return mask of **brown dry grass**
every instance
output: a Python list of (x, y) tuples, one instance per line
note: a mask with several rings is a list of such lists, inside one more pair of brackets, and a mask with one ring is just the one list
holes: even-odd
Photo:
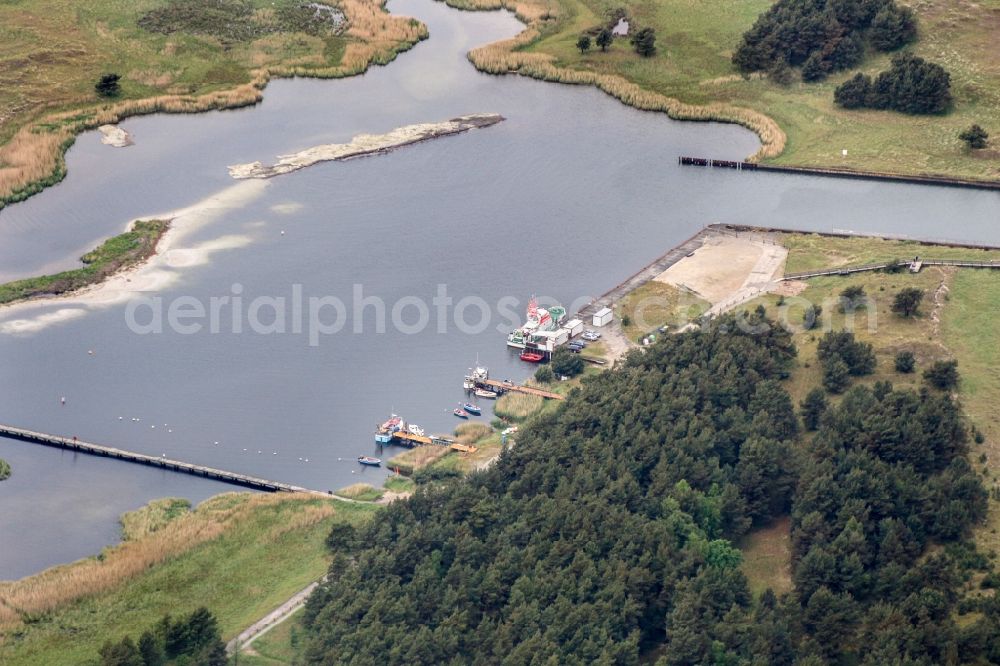
[(389, 468), (394, 470), (398, 469), (401, 473), (410, 474), (431, 464), (448, 454), (449, 450), (446, 446), (432, 445), (414, 447), (397, 455), (386, 463)]
[[(100, 556), (53, 568), (17, 581), (0, 583), (0, 631), (4, 632), (19, 625), (24, 621), (36, 618), (83, 598), (98, 595), (134, 578), (152, 567), (175, 557), (199, 544), (220, 537), (232, 523), (240, 520), (259, 507), (294, 500), (308, 501), (314, 499), (308, 495), (286, 495), (272, 494), (244, 495), (226, 494), (205, 501), (196, 510), (177, 517), (168, 526), (135, 540), (130, 540), (105, 550)], [(296, 526), (282, 525), (283, 531), (314, 524), (332, 513), (334, 508), (328, 507), (307, 507), (295, 519)]]
[[(80, 77), (91, 77), (91, 72), (82, 68), (62, 73), (73, 85), (45, 86), (45, 100), (32, 99), (0, 116), (0, 126), (5, 125), (12, 138), (0, 147), (0, 206), (22, 200), (65, 177), (64, 154), (78, 133), (105, 124), (113, 124), (127, 117), (155, 113), (190, 113), (252, 105), (260, 101), (263, 89), (271, 77), (309, 76), (327, 78), (350, 76), (364, 72), (372, 64), (386, 64), (402, 51), (428, 36), (426, 25), (412, 18), (388, 15), (381, 0), (343, 0), (337, 4), (347, 19), (346, 47), (337, 66), (325, 66), (316, 53), (322, 53), (321, 39), (304, 55), (286, 44), (263, 39), (251, 45), (243, 56), (246, 63), (254, 67), (250, 82), (201, 94), (186, 94), (183, 90), (168, 94), (157, 94), (175, 81), (176, 73), (143, 67), (131, 70), (130, 78), (150, 89), (149, 96), (115, 102), (95, 103), (92, 96), (77, 92), (87, 87)], [(78, 52), (97, 57), (85, 48), (90, 34), (72, 19), (61, 15), (32, 26), (28, 32), (55, 30), (61, 35), (73, 35)], [(16, 15), (19, 22), (32, 23), (33, 16), (22, 12)], [(167, 41), (161, 52), (167, 54), (178, 47), (175, 43)], [(31, 61), (51, 59), (43, 53), (33, 55)], [(0, 59), (5, 66), (17, 66), (17, 60)], [(97, 25), (97, 33), (103, 39), (109, 36)], [(16, 131), (8, 129), (14, 122), (21, 125)], [(47, 111), (55, 107), (71, 110)], [(11, 85), (20, 84), (2, 79)]]

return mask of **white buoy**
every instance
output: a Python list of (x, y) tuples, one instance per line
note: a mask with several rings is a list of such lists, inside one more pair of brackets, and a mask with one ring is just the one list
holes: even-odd
[(172, 433), (172, 429), (168, 429), (168, 433)]
[(118, 419), (119, 421), (123, 420), (123, 417), (119, 416)]
[(60, 400), (61, 404), (65, 404), (66, 403), (66, 399), (63, 395)]
[(303, 461), (308, 462), (309, 462), (309, 459), (307, 458)]
[(277, 455), (277, 452), (273, 452), (272, 455)]
[(94, 351), (92, 350), (88, 350), (88, 355), (93, 355), (94, 353)]
[[(214, 444), (217, 445), (220, 443), (217, 441), (215, 441)], [(244, 450), (246, 450), (245, 448)]]
[(243, 448), (243, 451), (246, 452), (247, 450), (247, 448)]
[(285, 231), (283, 230), (281, 230), (280, 233), (282, 236), (285, 235)]
[(154, 425), (149, 426), (152, 428), (150, 429), (155, 429), (156, 426)]
[(257, 453), (260, 454), (263, 452), (260, 450), (259, 449)]

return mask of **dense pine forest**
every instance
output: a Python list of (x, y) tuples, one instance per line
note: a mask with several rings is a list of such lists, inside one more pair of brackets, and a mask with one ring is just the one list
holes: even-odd
[[(716, 321), (710, 329), (666, 337), (607, 372), (588, 379), (556, 412), (536, 419), (492, 468), (468, 478), (425, 484), (410, 500), (392, 504), (363, 530), (337, 526), (327, 540), (335, 553), (329, 579), (310, 599), (305, 612), (307, 662), (318, 664), (792, 664), (982, 664), (1000, 661), (1000, 607), (989, 588), (996, 580), (986, 559), (966, 541), (970, 528), (985, 515), (988, 494), (966, 460), (966, 424), (951, 395), (935, 388), (903, 392), (886, 383), (851, 388), (835, 401), (815, 395), (808, 406), (807, 429), (782, 382), (797, 362), (790, 336), (755, 312), (741, 327), (732, 316)], [(786, 514), (792, 517), (794, 591), (778, 597), (769, 590), (754, 597), (740, 568), (741, 553), (732, 543), (754, 527)]]

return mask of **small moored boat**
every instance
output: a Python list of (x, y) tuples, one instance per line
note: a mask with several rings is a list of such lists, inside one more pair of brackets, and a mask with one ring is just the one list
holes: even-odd
[(468, 419), (468, 414), (461, 408), (457, 408), (453, 410), (453, 414), (457, 417), (463, 419)]
[(520, 353), (520, 360), (533, 363), (539, 363), (544, 359), (544, 355), (540, 353), (534, 352), (526, 352), (528, 351)]
[(495, 391), (483, 389), (475, 389), (475, 395), (482, 398), (492, 399), (496, 399), (498, 394)]
[(471, 403), (463, 403), (463, 409), (468, 413), (474, 415), (480, 415), (482, 411), (480, 407)]
[(358, 462), (363, 465), (372, 466), (381, 466), (381, 459), (369, 456), (358, 456)]

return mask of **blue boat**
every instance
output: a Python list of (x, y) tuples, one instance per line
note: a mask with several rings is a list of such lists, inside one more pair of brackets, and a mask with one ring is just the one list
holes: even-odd
[(358, 456), (358, 462), (363, 465), (372, 466), (381, 466), (381, 459), (368, 456)]
[(392, 439), (392, 435), (388, 433), (375, 433), (375, 442), (381, 445), (387, 444), (391, 443)]
[(470, 414), (475, 415), (480, 415), (482, 411), (480, 407), (471, 403), (463, 403), (463, 409)]

